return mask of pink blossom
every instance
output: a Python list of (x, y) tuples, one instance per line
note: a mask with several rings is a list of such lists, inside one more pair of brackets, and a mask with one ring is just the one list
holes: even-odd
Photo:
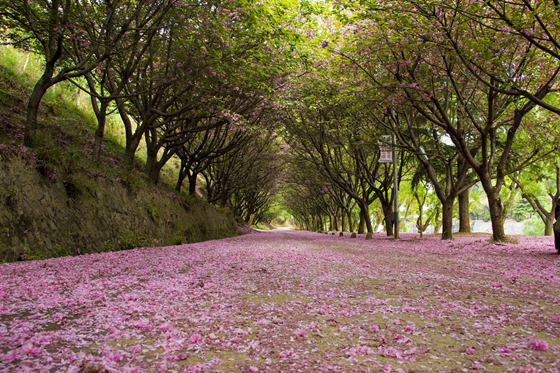
[(292, 355), (293, 353), (293, 351), (289, 350), (285, 351), (282, 351), (279, 355), (280, 358), (285, 358)]
[(142, 373), (142, 371), (137, 367), (126, 367), (123, 369), (123, 373)]
[(171, 361), (179, 361), (184, 360), (188, 358), (189, 357), (181, 353), (178, 353), (180, 354), (168, 356), (167, 355), (166, 360)]
[(201, 338), (201, 335), (197, 333), (195, 333), (189, 338), (188, 343), (190, 344), (194, 344), (198, 342)]
[(33, 343), (27, 342), (29, 343), (25, 343), (21, 348), (22, 352), (29, 356), (36, 356), (40, 353), (40, 349), (34, 346)]
[(485, 369), (479, 362), (476, 361), (472, 364), (471, 369), (475, 370), (484, 369)]
[(299, 329), (294, 332), (294, 333), (296, 336), (297, 337), (302, 337), (302, 338), (306, 336), (306, 334), (305, 330), (301, 329)]
[(391, 346), (390, 346), (386, 348), (381, 348), (381, 352), (383, 356), (396, 358), (398, 359), (402, 359), (403, 357), (402, 352), (395, 348)]
[(10, 362), (15, 360), (19, 360), (19, 356), (18, 355), (17, 350), (11, 350), (4, 355), (2, 359), (4, 361)]
[(529, 350), (530, 349), (540, 351), (547, 351), (549, 350), (549, 346), (547, 342), (542, 340), (536, 339), (531, 338), (528, 343)]
[(130, 350), (131, 352), (136, 353), (140, 353), (142, 350), (141, 346), (137, 345), (130, 348)]

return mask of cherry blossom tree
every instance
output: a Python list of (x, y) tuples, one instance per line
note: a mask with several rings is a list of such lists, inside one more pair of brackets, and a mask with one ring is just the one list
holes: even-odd
[(540, 162), (532, 165), (522, 172), (510, 175), (509, 176), (520, 190), (524, 199), (529, 202), (530, 205), (543, 222), (545, 227), (543, 234), (549, 237), (553, 232), (553, 224), (555, 220), (555, 207), (560, 199), (560, 169), (558, 165), (554, 166), (554, 171), (550, 172), (548, 167), (542, 162)]
[(177, 149), (176, 153), (181, 161), (179, 171), (177, 183), (175, 189), (180, 192), (183, 181), (187, 178), (189, 185), (189, 194), (193, 196), (196, 192), (197, 179), (199, 175), (210, 166), (213, 160), (230, 152), (235, 151), (240, 147), (245, 145), (252, 137), (249, 130), (236, 130), (231, 122), (216, 128), (210, 128), (192, 135), (188, 137), (186, 142)]
[(283, 158), (279, 156), (280, 148), (276, 135), (272, 132), (264, 132), (251, 138), (249, 142), (215, 159), (201, 172), (205, 180), (206, 200), (231, 209), (236, 217), (247, 223), (255, 224), (262, 220), (268, 208), (272, 202), (272, 198), (278, 191), (278, 187), (283, 174)]
[[(522, 0), (516, 1), (500, 1), (476, 1), (469, 4), (459, 2), (448, 4), (449, 8), (464, 15), (470, 22), (490, 31), (509, 43), (523, 48), (526, 52), (519, 55), (518, 61), (527, 62), (525, 54), (538, 54), (538, 60), (532, 58), (531, 67), (536, 73), (523, 75), (521, 79), (503, 68), (504, 58), (494, 58), (495, 65), (490, 67), (486, 61), (488, 56), (480, 51), (490, 45), (483, 43), (473, 43), (469, 45), (453, 44), (454, 49), (460, 54), (465, 64), (469, 66), (473, 74), (478, 78), (493, 86), (502, 93), (523, 97), (556, 114), (560, 114), (560, 106), (546, 93), (558, 90), (558, 75), (560, 71), (558, 64), (560, 57), (560, 41), (558, 37), (557, 28), (559, 4), (555, 0), (533, 1)], [(490, 51), (499, 48), (499, 44), (493, 48), (490, 46)], [(528, 85), (526, 80), (533, 80), (532, 84)]]
[[(391, 97), (394, 103), (407, 102), (431, 124), (448, 135), (455, 148), (478, 176), (488, 197), (495, 240), (504, 240), (502, 204), (500, 198), (500, 193), (506, 174), (516, 169), (521, 169), (536, 158), (539, 148), (535, 148), (513, 155), (515, 138), (518, 132), (530, 129), (522, 126), (527, 116), (537, 105), (532, 101), (505, 93), (495, 87), (490, 77), (491, 85), (480, 79), (458, 51), (458, 46), (465, 49), (475, 41), (480, 45), (492, 46), (492, 52), (476, 56), (478, 61), (494, 68), (499, 65), (499, 61), (508, 61), (502, 65), (503, 74), (508, 73), (524, 84), (533, 86), (538, 79), (525, 77), (534, 75), (530, 65), (541, 60), (539, 55), (486, 28), (478, 28), (459, 12), (453, 11), (442, 4), (411, 1), (405, 4), (395, 4), (379, 18), (373, 13), (363, 13), (369, 15), (359, 21), (362, 38), (369, 54), (376, 50), (379, 60), (368, 76), (378, 79), (375, 68), (390, 71), (391, 79), (379, 82), (394, 91)], [(537, 90), (537, 95), (542, 98), (549, 92), (549, 85), (543, 84)], [(378, 30), (377, 37), (369, 39), (364, 35), (367, 30), (371, 36), (372, 30)], [(523, 59), (514, 57), (523, 52)], [(378, 53), (385, 47), (386, 54)]]
[(175, 4), (175, 0), (142, 0), (131, 2), (116, 0), (106, 2), (58, 0), (51, 1), (41, 0), (18, 2), (3, 0), (0, 4), (0, 18), (7, 27), (1, 31), (11, 44), (32, 50), (43, 56), (45, 61), (43, 73), (35, 85), (28, 101), (25, 131), (25, 145), (32, 146), (36, 136), (39, 105), (48, 88), (65, 80), (82, 76), (96, 68), (108, 58), (120, 52), (118, 47), (123, 45), (118, 43), (128, 34), (135, 33), (135, 30), (155, 27), (166, 12)]

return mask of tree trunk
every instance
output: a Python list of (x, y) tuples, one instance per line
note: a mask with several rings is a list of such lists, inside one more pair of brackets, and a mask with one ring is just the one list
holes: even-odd
[(371, 220), (369, 213), (369, 206), (364, 206), (363, 215), (364, 220), (365, 222), (367, 234), (368, 233), (370, 234), (367, 236), (371, 237), (371, 235), (373, 232), (373, 228)]
[(35, 144), (37, 128), (38, 128), (37, 120), (39, 108), (42, 99), (48, 88), (54, 84), (65, 79), (52, 79), (55, 71), (55, 65), (62, 55), (62, 38), (57, 38), (56, 46), (51, 58), (47, 58), (43, 74), (34, 87), (28, 102), (26, 120), (24, 132), (24, 145), (28, 147), (33, 147)]
[(458, 195), (459, 211), (459, 232), (466, 233), (471, 233), (470, 225), (469, 202), (469, 191), (471, 190), (467, 189)]
[(498, 193), (497, 193), (493, 187), (492, 190), (488, 195), (488, 199), (491, 221), (493, 233), (493, 240), (497, 242), (505, 242), (506, 238), (504, 227), (504, 221), (505, 221), (502, 209), (501, 199)]
[(152, 164), (152, 165), (148, 173), (148, 176), (149, 180), (156, 184), (159, 182), (159, 178), (161, 171), (162, 168), (164, 164), (156, 161), (156, 162)]
[[(98, 125), (97, 129), (96, 129), (94, 138), (93, 155), (94, 160), (99, 163), (100, 162), (102, 143), (104, 136), (105, 126), (106, 128), (107, 109), (109, 104), (109, 100), (101, 99), (100, 105), (98, 109), (95, 114), (97, 119)], [(93, 96), (91, 101), (96, 100)]]
[(177, 180), (175, 188), (176, 191), (179, 192), (181, 191), (182, 185), (184, 178), (180, 178), (180, 176)]
[(152, 149), (148, 148), (147, 151), (147, 156), (145, 168), (145, 171), (148, 176), (148, 177), (152, 182), (157, 183), (157, 179), (159, 174), (159, 170), (157, 170), (157, 150)]
[(145, 136), (146, 141), (147, 153), (146, 165), (145, 170), (150, 180), (156, 184), (158, 183), (160, 174), (163, 167), (167, 162), (176, 152), (176, 148), (163, 148), (163, 152), (161, 152), (161, 156), (158, 160), (158, 156), (163, 147), (157, 141), (155, 130), (150, 134), (148, 131)]
[(544, 222), (545, 224), (544, 235), (547, 236), (551, 236), (553, 233), (553, 225), (555, 220), (554, 219), (554, 215), (553, 213), (551, 214), (547, 214)]
[(366, 219), (364, 217), (362, 208), (360, 206), (360, 213), (359, 218), (360, 216), (358, 227), (358, 234), (363, 234), (365, 231), (365, 221)]
[(188, 175), (189, 187), (189, 195), (194, 195), (196, 194), (196, 190), (197, 178), (198, 174), (191, 172), (190, 171)]
[(342, 211), (341, 218), (341, 232), (343, 232), (347, 231), (347, 225), (346, 216), (346, 212), (344, 211)]
[[(86, 74), (85, 77), (90, 91), (94, 93), (90, 95), (91, 105), (97, 120), (98, 125), (94, 135), (93, 158), (98, 164), (100, 161), (102, 145), (107, 117), (107, 110), (110, 103), (113, 99), (103, 96), (103, 87), (101, 89), (101, 96), (99, 97), (95, 94), (97, 91), (97, 85), (90, 74)], [(104, 78), (100, 84), (102, 87), (105, 81)]]
[(123, 99), (115, 99), (117, 105), (120, 116), (125, 128), (125, 136), (126, 144), (125, 142), (124, 162), (126, 166), (132, 167), (134, 161), (134, 157), (137, 149), (144, 134), (140, 129), (141, 126), (145, 128), (145, 123), (139, 124), (135, 132), (132, 132), (132, 122), (126, 111)]
[(442, 219), (441, 223), (442, 227), (442, 239), (452, 239), (453, 237), (452, 229), (453, 217), (453, 207), (454, 197), (448, 196), (442, 203)]
[(439, 208), (436, 207), (435, 215), (434, 220), (434, 232), (435, 234), (439, 233), (440, 227), (441, 229), (440, 214), (441, 212)]
[[(181, 164), (179, 169), (179, 173), (176, 184), (175, 189), (178, 192), (182, 191), (181, 190), (184, 179), (187, 177), (188, 173), (188, 169), (186, 165), (186, 163), (182, 158), (181, 160)], [(211, 189), (208, 180), (207, 181), (207, 188), (208, 192), (207, 195), (210, 195)]]
[(367, 203), (361, 202), (360, 204), (359, 202), (360, 214), (360, 227), (358, 233), (362, 234), (367, 232), (366, 239), (371, 239), (372, 237), (373, 232), (373, 228), (369, 215), (368, 210), (369, 212), (369, 207)]
[(481, 177), (481, 184), (487, 196), (493, 234), (493, 240), (497, 242), (504, 242), (506, 239), (504, 225), (505, 218), (503, 212), (503, 208), (500, 196), (501, 185), (498, 179), (496, 187), (492, 185), (491, 180), (488, 176), (484, 178)]
[(43, 75), (36, 84), (30, 96), (27, 107), (27, 113), (24, 134), (24, 145), (28, 147), (33, 147), (35, 144), (37, 128), (38, 127), (37, 120), (39, 108), (42, 98), (51, 85), (51, 80), (54, 70), (46, 68)]
[(383, 208), (383, 212), (385, 225), (386, 235), (389, 237), (394, 235), (393, 225), (394, 223), (392, 217), (392, 212), (391, 208), (388, 208), (384, 206)]

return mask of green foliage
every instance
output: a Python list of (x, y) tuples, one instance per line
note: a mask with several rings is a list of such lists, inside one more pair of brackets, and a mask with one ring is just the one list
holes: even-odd
[(15, 210), (17, 206), (19, 199), (19, 190), (16, 186), (12, 186), (8, 188), (0, 191), (0, 201), (2, 201), (4, 205), (5, 205)]
[(544, 230), (545, 228), (544, 223), (541, 218), (537, 215), (533, 215), (530, 219), (524, 220), (523, 234), (526, 235), (532, 235), (536, 236), (543, 235)]
[(53, 257), (60, 257), (65, 256), (72, 255), (72, 254), (71, 250), (70, 250), (61, 244), (58, 243), (54, 245), (53, 250), (54, 250)]
[(21, 258), (25, 260), (41, 260), (66, 256), (72, 256), (78, 254), (61, 243), (55, 243), (51, 251), (44, 247), (40, 248), (25, 246), (21, 255)]
[(272, 228), (269, 224), (263, 223), (262, 222), (257, 224), (254, 227), (261, 230), (270, 230)]
[(117, 248), (120, 250), (129, 250), (138, 247), (154, 246), (157, 245), (157, 240), (147, 235), (137, 233), (128, 231), (124, 231), (120, 233), (120, 236), (117, 242)]
[(108, 252), (112, 251), (117, 248), (117, 245), (110, 240), (105, 240), (107, 241), (104, 241), (101, 247), (101, 251), (104, 252)]
[(0, 62), (1, 60), (0, 76), (10, 80), (14, 80), (20, 82), (25, 88), (30, 88), (40, 76), (38, 69), (40, 66), (36, 55), (32, 53), (23, 53), (20, 51), (11, 47), (0, 46)]
[[(36, 145), (31, 149), (23, 147), (21, 142), (25, 117), (25, 104), (37, 74), (38, 65), (32, 54), (24, 75), (21, 71), (27, 55), (11, 48), (0, 46), (0, 121), (0, 160), (21, 156), (30, 168), (34, 168), (44, 176), (44, 182), (63, 186), (66, 191), (68, 207), (78, 206), (93, 196), (108, 200), (108, 193), (100, 193), (108, 185), (123, 185), (132, 195), (145, 190), (173, 198), (175, 192), (165, 185), (172, 183), (174, 179), (164, 179), (157, 187), (149, 182), (142, 171), (144, 161), (139, 154), (132, 166), (125, 166), (123, 160), (124, 142), (117, 116), (110, 117), (99, 163), (91, 158), (93, 133), (97, 125), (87, 98), (82, 97), (78, 106), (76, 88), (68, 83), (59, 83), (48, 91), (41, 105)], [(198, 224), (184, 229), (179, 221), (170, 221), (162, 231), (169, 233), (165, 238), (158, 232), (162, 242), (132, 228), (121, 233), (119, 237), (112, 237), (96, 247), (88, 250), (105, 252), (161, 244), (177, 244), (202, 240), (211, 235), (215, 238), (235, 233), (218, 230), (203, 234)], [(53, 245), (42, 242), (26, 246), (21, 255), (28, 259), (40, 259), (77, 254), (78, 240), (58, 241), (50, 237)], [(20, 192), (17, 186), (0, 189), (0, 202), (17, 211), (20, 201)], [(197, 196), (182, 196), (174, 201), (179, 204), (185, 203), (187, 211), (190, 205), (201, 202)], [(153, 205), (148, 208), (148, 214), (161, 223), (164, 210)], [(192, 219), (205, 228), (212, 226), (206, 221), (208, 214), (204, 213)], [(77, 238), (77, 233), (68, 231), (60, 234)]]
[[(78, 107), (76, 87), (71, 84), (63, 82), (50, 89), (45, 96), (40, 113), (41, 130), (37, 134), (37, 144), (33, 149), (35, 156), (37, 169), (45, 176), (52, 180), (61, 179), (70, 181), (84, 196), (95, 192), (95, 180), (103, 179), (121, 183), (131, 191), (137, 191), (149, 184), (139, 167), (145, 160), (139, 152), (134, 168), (123, 167), (122, 160), (124, 145), (120, 121), (115, 115), (109, 116), (101, 162), (97, 163), (90, 156), (93, 134), (97, 124), (87, 97), (82, 97)], [(32, 53), (24, 72), (22, 69), (29, 54), (18, 51), (13, 48), (0, 46), (0, 105), (12, 103), (20, 107), (24, 105), (32, 85), (37, 78), (39, 65)], [(23, 128), (24, 112), (20, 110), (22, 115), (12, 117), (11, 122), (16, 126), (11, 132), (0, 127), (0, 143), (9, 145)], [(6, 108), (12, 113), (17, 113), (17, 109)], [(9, 102), (1, 98), (10, 95)], [(163, 182), (173, 182), (164, 178)]]
[[(532, 207), (528, 201), (524, 199), (520, 199), (515, 205), (512, 211), (512, 215), (515, 220), (519, 222), (527, 219), (527, 216), (530, 216), (535, 213), (535, 212)], [(544, 223), (543, 225), (543, 230), (544, 228)], [(547, 204), (550, 205), (550, 202)]]
[(180, 245), (184, 243), (185, 243), (185, 239), (184, 235), (179, 232), (176, 232), (172, 237), (170, 241), (171, 241), (171, 245)]
[(195, 241), (198, 234), (194, 226), (190, 225), (192, 226), (187, 227), (183, 232), (185, 241), (184, 242), (188, 243), (193, 242)]
[(290, 214), (286, 207), (279, 200), (275, 200), (268, 209), (267, 212), (263, 215), (262, 222), (270, 224), (274, 226), (283, 226), (288, 223), (290, 218)]
[(157, 207), (153, 206), (150, 206), (148, 209), (148, 213), (150, 217), (154, 220), (158, 218), (159, 217), (159, 213), (158, 212)]
[(472, 206), (469, 213), (470, 215), (471, 220), (482, 220), (486, 222), (490, 221), (490, 212), (488, 206), (484, 205), (477, 205), (473, 208)]
[[(300, 185), (284, 187), (298, 200), (287, 207), (271, 203), (281, 169), (275, 161), (284, 149), (275, 147), (266, 158), (259, 154), (251, 166), (235, 168), (232, 159), (245, 151), (248, 155), (236, 163), (246, 166), (253, 149), (244, 142), (233, 155), (212, 150), (206, 158), (221, 157), (214, 165), (201, 164), (196, 173), (191, 161), (185, 169), (207, 179), (207, 200), (231, 207), (245, 222), (286, 222), (293, 213), (300, 221), (339, 214), (342, 209), (355, 216), (357, 200), (364, 209), (377, 199), (387, 209), (391, 202), (390, 166), (377, 164), (378, 138), (394, 132), (403, 154), (416, 155), (425, 167), (402, 158), (399, 179), (406, 180), (406, 171), (413, 172), (411, 192), (428, 176), (432, 185), (420, 190), (423, 199), (411, 203), (411, 216), (424, 207), (438, 208), (438, 201), (426, 195), (461, 188), (458, 159), (468, 159), (480, 175), (495, 180), (498, 192), (502, 174), (532, 163), (534, 155), (552, 150), (552, 140), (558, 136), (557, 116), (528, 106), (528, 115), (522, 109), (526, 99), (516, 95), (515, 86), (529, 91), (548, 81), (556, 59), (543, 54), (543, 48), (528, 48), (529, 34), (520, 39), (514, 30), (504, 33), (502, 16), (490, 17), (492, 2), (458, 3), (454, 12), (448, 12), (445, 2), (402, 1), (396, 12), (392, 3), (355, 1), (332, 4), (320, 1), (239, 0), (216, 2), (187, 1), (174, 8), (174, 2), (123, 2), (114, 20), (105, 16), (103, 3), (60, 2), (58, 12), (52, 12), (53, 3), (23, 5), (5, 0), (0, 0), (6, 9), (1, 17), (5, 24), (0, 34), (20, 46), (41, 54), (19, 53), (10, 48), (1, 48), (5, 65), (0, 74), (6, 80), (28, 90), (46, 69), (36, 61), (53, 58), (55, 80), (42, 75), (48, 84), (60, 81), (45, 94), (39, 117), (39, 133), (32, 143), (38, 171), (51, 180), (63, 182), (71, 203), (96, 193), (95, 178), (123, 184), (132, 193), (148, 185), (139, 168), (143, 161), (122, 166), (122, 137), (107, 136), (98, 162), (91, 159), (93, 133), (97, 124), (95, 117), (76, 102), (76, 86), (59, 82), (71, 76), (75, 84), (86, 86), (83, 74), (94, 80), (90, 88), (105, 97), (118, 84), (126, 94), (117, 133), (132, 117), (139, 139), (144, 136), (149, 156), (146, 169), (155, 183), (161, 173), (173, 181), (180, 177), (176, 168), (164, 172), (152, 165), (169, 161), (161, 154), (175, 152), (186, 133), (195, 138), (196, 126), (213, 128), (223, 121), (244, 132), (276, 131), (272, 123), (285, 122), (284, 140), (292, 146), (299, 171), (293, 171)], [(517, 197), (517, 187), (526, 182), (525, 192), (540, 198), (556, 188), (553, 176), (546, 185), (536, 184), (534, 167), (527, 179), (511, 185), (511, 192), (501, 189), (503, 207), (510, 207)], [(523, 4), (513, 14), (513, 23), (534, 24), (536, 14), (544, 18), (538, 39), (548, 45), (553, 34), (541, 33), (553, 13), (540, 8), (534, 13), (521, 11)], [(481, 188), (471, 195), (471, 219), (491, 219)], [(7, 144), (22, 132), (23, 110), (9, 117), (18, 130), (0, 129), (0, 143)], [(25, 102), (29, 95), (10, 89), (6, 94), (0, 89), (0, 102)], [(512, 215), (519, 220), (531, 212), (526, 202), (516, 204)], [(217, 177), (233, 170), (238, 177), (219, 193), (225, 182)], [(324, 171), (320, 175), (299, 174), (303, 163)], [(145, 238), (126, 233), (125, 247), (136, 245)], [(163, 216), (153, 206), (147, 213), (153, 220)], [(135, 28), (116, 27), (130, 16)], [(509, 127), (522, 112), (524, 116), (521, 127)], [(504, 165), (497, 160), (502, 151), (510, 152)], [(91, 69), (76, 65), (80, 60), (92, 64)], [(504, 146), (511, 135), (518, 136), (511, 146)], [(549, 95), (547, 101), (556, 106), (557, 95)], [(449, 138), (466, 146), (457, 147), (444, 140)], [(156, 106), (172, 96), (182, 99)], [(146, 124), (151, 113), (160, 113), (158, 118)], [(127, 52), (142, 50), (145, 55), (131, 56)], [(155, 38), (134, 35), (154, 35), (148, 31), (157, 30)], [(172, 127), (183, 120), (186, 127)], [(481, 168), (474, 163), (488, 160)], [(499, 89), (488, 88), (501, 81)], [(475, 176), (466, 174), (466, 184)], [(187, 240), (196, 233), (186, 231)], [(490, 131), (482, 133), (488, 123)]]

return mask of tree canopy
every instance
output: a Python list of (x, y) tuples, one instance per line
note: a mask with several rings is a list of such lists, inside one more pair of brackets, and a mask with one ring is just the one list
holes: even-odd
[[(558, 200), (557, 125), (560, 108), (557, 95), (560, 54), (557, 1), (458, 0), (352, 1), (183, 1), (171, 0), (105, 1), (33, 0), (22, 2), (0, 0), (1, 35), (3, 43), (31, 51), (43, 58), (43, 70), (28, 99), (24, 146), (35, 147), (40, 126), (39, 107), (46, 90), (60, 82), (67, 81), (88, 94), (98, 123), (92, 157), (100, 159), (107, 117), (118, 112), (125, 137), (125, 158), (130, 166), (143, 141), (148, 155), (144, 171), (150, 180), (158, 184), (163, 166), (175, 159), (179, 165), (176, 188), (179, 192), (187, 179), (187, 192), (233, 210), (240, 220), (250, 223), (262, 221), (274, 200), (281, 200), (302, 228), (374, 232), (381, 224), (389, 236), (396, 229), (394, 203), (398, 200), (404, 217), (415, 216), (414, 224), (421, 233), (430, 224), (435, 228), (442, 227), (442, 239), (453, 238), (453, 220), (458, 217), (462, 231), (469, 229), (469, 191), (477, 182), (485, 193), (495, 241), (507, 240), (503, 224), (519, 191), (545, 223), (545, 232), (550, 235), (553, 207)], [(394, 137), (395, 163), (379, 163), (379, 146), (388, 146), (386, 139)], [(394, 184), (407, 191), (406, 198), (399, 199)], [(541, 185), (526, 174), (543, 176)]]

